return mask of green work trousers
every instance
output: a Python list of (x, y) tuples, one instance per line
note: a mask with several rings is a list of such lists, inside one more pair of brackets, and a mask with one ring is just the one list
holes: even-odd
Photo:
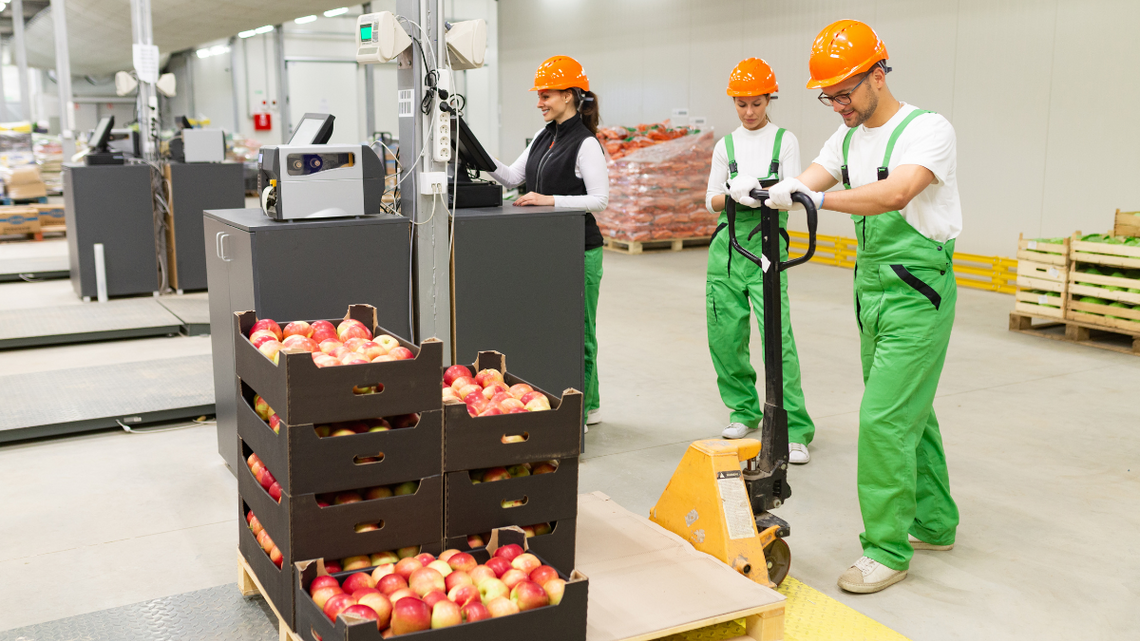
[[(750, 361), (750, 320), (753, 310), (760, 326), (763, 350), (763, 273), (761, 268), (740, 254), (731, 251), (726, 217), (722, 212), (719, 229), (710, 243), (706, 283), (706, 304), (708, 343), (722, 401), (731, 411), (730, 422), (743, 424), (750, 428), (757, 428), (762, 420), (761, 400), (756, 388), (757, 374)], [(781, 314), (784, 405), (788, 415), (789, 442), (807, 444), (813, 439), (815, 427), (806, 410), (801, 383), (800, 365), (792, 329), (787, 288), (787, 272), (781, 274)], [(737, 206), (736, 230), (739, 243), (758, 257), (763, 249), (759, 231), (750, 241), (747, 236), (760, 223), (760, 212)], [(786, 228), (787, 212), (781, 213), (781, 229)], [(781, 260), (787, 260), (787, 247), (784, 243)]]
[(583, 420), (585, 420), (585, 412), (600, 408), (597, 356), (598, 349), (596, 331), (597, 309), (601, 282), (603, 274), (603, 251), (601, 247), (585, 251), (585, 286), (584, 290), (585, 302), (584, 363), (584, 397)]

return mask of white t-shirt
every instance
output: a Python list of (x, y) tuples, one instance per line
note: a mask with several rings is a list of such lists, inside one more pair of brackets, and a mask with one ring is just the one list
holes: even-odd
[[(768, 176), (772, 155), (773, 147), (778, 126), (770, 122), (756, 131), (750, 131), (741, 126), (732, 132), (735, 159), (737, 163), (738, 175), (747, 175), (762, 179)], [(706, 208), (710, 213), (717, 214), (712, 207), (712, 200), (714, 196), (726, 194), (725, 184), (729, 179), (726, 141), (722, 138), (716, 144), (713, 152), (712, 163), (706, 195)], [(800, 158), (798, 140), (790, 131), (785, 130), (781, 141), (779, 177), (798, 176), (801, 172)]]
[[(931, 113), (918, 116), (910, 122), (896, 141), (888, 167), (892, 171), (900, 165), (920, 165), (934, 173), (934, 181), (915, 197), (899, 213), (924, 237), (941, 242), (957, 237), (962, 232), (962, 214), (956, 178), (956, 136), (952, 125), (942, 115)], [(858, 127), (850, 142), (848, 158), (848, 170), (852, 189), (877, 181), (877, 168), (881, 165), (889, 138), (896, 128), (916, 107), (902, 103), (900, 110), (885, 124), (876, 128)], [(843, 142), (849, 129), (842, 124), (825, 144), (814, 163), (823, 167), (837, 180), (842, 180)]]
[[(583, 209), (594, 213), (604, 211), (608, 204), (609, 182), (608, 165), (600, 143), (595, 137), (583, 141), (580, 145), (575, 165), (575, 175), (584, 182), (588, 194), (579, 196), (554, 195), (554, 207)], [(513, 188), (525, 181), (525, 172), (530, 150), (529, 144), (512, 165), (507, 165), (496, 159), (496, 171), (490, 173), (492, 178), (508, 188)], [(535, 140), (544, 129), (540, 129), (531, 140)]]

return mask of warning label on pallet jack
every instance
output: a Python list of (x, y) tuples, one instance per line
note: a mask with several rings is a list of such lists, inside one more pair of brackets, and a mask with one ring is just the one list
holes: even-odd
[(754, 537), (756, 533), (753, 514), (748, 499), (741, 472), (737, 470), (717, 472), (717, 484), (728, 534), (730, 540)]

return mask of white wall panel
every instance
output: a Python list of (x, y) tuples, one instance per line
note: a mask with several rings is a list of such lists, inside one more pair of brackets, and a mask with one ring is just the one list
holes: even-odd
[[(1048, 236), (1107, 229), (1114, 208), (1140, 209), (1140, 128), (1134, 125), (1140, 89), (1131, 79), (1140, 62), (1133, 32), (1140, 21), (1140, 3), (1133, 0), (1096, 0), (1066, 4), (1055, 0), (871, 0), (846, 1), (649, 0), (500, 0), (500, 88), (502, 119), (500, 146), (508, 162), (542, 123), (527, 91), (537, 65), (552, 54), (564, 53), (581, 59), (600, 97), (603, 122), (628, 125), (665, 119), (675, 107), (688, 107), (692, 115), (707, 117), (720, 136), (739, 125), (724, 89), (730, 69), (745, 56), (764, 57), (775, 69), (782, 90), (772, 112), (773, 121), (797, 134), (805, 164), (842, 122), (806, 88), (809, 47), (818, 31), (835, 19), (852, 18), (869, 22), (886, 42), (894, 70), (888, 80), (897, 98), (944, 115), (954, 124), (958, 138), (958, 174), (966, 228), (957, 247), (964, 252), (1013, 255), (1017, 233)], [(851, 236), (851, 222), (845, 215), (823, 214), (821, 233)]]

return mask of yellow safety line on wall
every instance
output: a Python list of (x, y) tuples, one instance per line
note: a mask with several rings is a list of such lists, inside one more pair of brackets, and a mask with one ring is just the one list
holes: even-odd
[(789, 576), (783, 581), (778, 591), (786, 597), (784, 627), (784, 641), (908, 641), (906, 637), (841, 603)]
[[(985, 256), (962, 253), (956, 253), (954, 259), (956, 279), (960, 286), (975, 288), (1009, 294), (1014, 294), (1017, 268), (1017, 260), (999, 256)], [(833, 236), (817, 235), (817, 247), (812, 262), (850, 268), (854, 268), (857, 249), (857, 239)], [(791, 238), (790, 249), (795, 250), (806, 251), (808, 235), (804, 232), (788, 231)]]

